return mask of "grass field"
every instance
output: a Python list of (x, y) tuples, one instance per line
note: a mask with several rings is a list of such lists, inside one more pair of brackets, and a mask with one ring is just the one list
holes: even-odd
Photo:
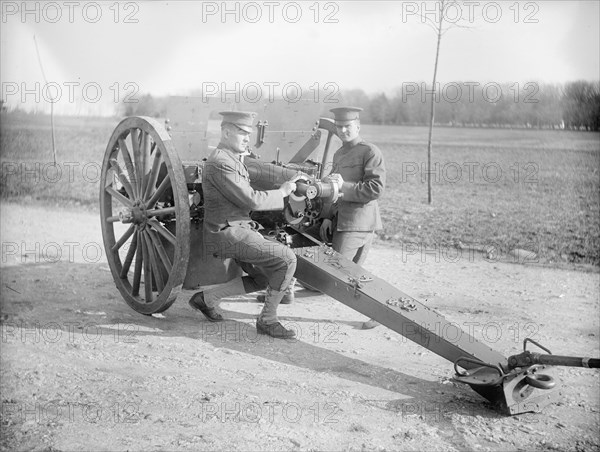
[[(362, 125), (362, 138), (378, 145), (383, 151), (388, 172), (386, 192), (381, 202), (384, 226), (379, 239), (434, 253), (461, 244), (478, 248), (494, 247), (498, 255), (506, 255), (515, 248), (533, 251), (539, 256), (531, 261), (546, 264), (590, 264), (600, 267), (600, 133), (583, 132), (494, 129), (473, 129), (435, 128), (431, 178), (433, 203), (427, 203), (426, 157), (427, 127), (378, 126)], [(50, 122), (47, 116), (3, 114), (1, 122), (1, 156), (2, 169), (0, 185), (2, 199), (23, 202), (40, 202), (52, 205), (78, 205), (88, 209), (97, 209), (100, 166), (107, 142), (118, 120), (103, 118), (56, 118), (55, 123), (58, 166), (53, 166)]]
[(600, 135), (596, 133), (558, 131), (437, 128), (434, 132), (431, 173), (432, 204), (427, 204), (426, 157), (428, 128), (365, 126), (364, 138), (377, 144), (383, 150), (388, 170), (387, 192), (382, 204), (386, 235), (427, 246), (452, 246), (458, 242), (495, 247), (498, 253), (506, 256), (509, 251), (516, 248), (537, 252), (542, 263), (572, 262), (600, 265)]

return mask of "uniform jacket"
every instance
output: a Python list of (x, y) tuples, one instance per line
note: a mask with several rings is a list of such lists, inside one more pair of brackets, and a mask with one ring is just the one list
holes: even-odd
[(337, 231), (374, 231), (382, 229), (382, 224), (377, 200), (384, 191), (386, 173), (382, 153), (375, 145), (364, 142), (359, 136), (358, 138), (349, 143), (345, 143), (341, 148), (337, 150), (333, 157), (331, 173), (340, 173), (344, 180), (341, 190), (343, 196), (332, 208), (330, 216), (334, 218), (337, 213)]
[(253, 189), (250, 184), (250, 179), (247, 168), (244, 163), (240, 161), (239, 154), (227, 149), (218, 147), (209, 156), (205, 163), (202, 179), (202, 185), (204, 200), (204, 232), (206, 241), (213, 243), (226, 242), (230, 244), (237, 237), (230, 229), (235, 228), (254, 229), (255, 224), (250, 217), (250, 211), (269, 210), (280, 210), (284, 207), (283, 195), (279, 190), (259, 191)]

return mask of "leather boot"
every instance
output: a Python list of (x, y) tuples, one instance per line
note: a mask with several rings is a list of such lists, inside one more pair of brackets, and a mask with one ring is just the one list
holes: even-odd
[[(294, 293), (295, 289), (296, 278), (292, 278), (290, 284), (286, 290), (282, 299), (279, 304), (292, 304), (295, 299)], [(257, 297), (257, 301), (261, 303), (265, 303), (266, 294), (259, 294)]]
[(266, 292), (264, 306), (257, 320), (256, 325), (258, 333), (265, 334), (275, 338), (295, 338), (295, 331), (286, 329), (278, 320), (277, 315), (277, 308), (285, 293), (284, 291), (275, 291), (268, 287)]
[(192, 296), (188, 302), (193, 309), (201, 311), (208, 320), (212, 322), (219, 322), (224, 321), (224, 317), (220, 314), (216, 308), (211, 308), (206, 305), (203, 292), (197, 292)]
[(224, 320), (223, 316), (219, 313), (218, 306), (221, 299), (226, 297), (243, 294), (245, 293), (243, 282), (241, 278), (237, 278), (222, 285), (216, 286), (195, 294), (192, 297), (189, 301), (191, 307), (202, 312), (208, 320), (215, 322), (223, 321)]

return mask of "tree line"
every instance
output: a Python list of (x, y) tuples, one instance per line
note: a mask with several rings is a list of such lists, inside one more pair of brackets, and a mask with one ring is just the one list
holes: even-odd
[(431, 89), (431, 84), (419, 83), (404, 84), (397, 92), (395, 96), (390, 98), (384, 93), (368, 96), (361, 90), (346, 91), (341, 93), (341, 102), (361, 106), (366, 109), (361, 115), (361, 122), (375, 124), (384, 124), (427, 125), (429, 117), (431, 97), (436, 102), (435, 125), (483, 127), (562, 128), (574, 130), (600, 131), (600, 83), (593, 83), (585, 81), (574, 81), (563, 85), (530, 83), (522, 84), (508, 84), (464, 82), (439, 84), (434, 95)]
[[(361, 89), (340, 91), (334, 99), (338, 103), (332, 104), (330, 95), (328, 103), (323, 103), (323, 115), (328, 116), (328, 110), (336, 105), (352, 105), (362, 107), (361, 122), (368, 124), (393, 125), (428, 125), (431, 97), (436, 103), (435, 125), (461, 127), (489, 127), (540, 128), (600, 131), (600, 83), (580, 80), (563, 84), (540, 84), (532, 82), (522, 84), (463, 82), (437, 83), (435, 93), (431, 88), (431, 84), (410, 82), (404, 84), (391, 96), (381, 93), (369, 95)], [(168, 98), (146, 94), (139, 98), (137, 103), (122, 103), (118, 113), (125, 116), (142, 115), (164, 117), (167, 112)]]

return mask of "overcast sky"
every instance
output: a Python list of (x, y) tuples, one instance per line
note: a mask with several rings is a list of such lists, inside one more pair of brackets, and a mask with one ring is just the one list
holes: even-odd
[[(423, 23), (422, 15), (435, 19), (432, 2), (388, 1), (318, 2), (194, 2), (190, 1), (150, 2), (36, 2), (2, 1), (1, 64), (2, 97), (12, 107), (19, 105), (45, 110), (49, 103), (44, 100), (58, 93), (55, 83), (62, 89), (56, 109), (60, 113), (105, 113), (126, 96), (137, 97), (147, 92), (157, 95), (184, 94), (197, 88), (239, 90), (242, 96), (256, 96), (256, 85), (264, 89), (262, 96), (267, 98), (270, 86), (275, 95), (281, 95), (284, 86), (302, 86), (305, 95), (311, 95), (310, 87), (349, 89), (360, 88), (369, 93), (385, 92), (392, 95), (404, 83), (431, 81), (436, 40), (434, 31)], [(461, 2), (449, 12), (450, 19), (464, 27), (449, 28), (442, 41), (438, 78), (441, 82), (468, 81), (508, 83), (547, 82), (600, 79), (600, 1), (486, 2)], [(46, 90), (36, 53), (34, 35), (49, 86)]]

